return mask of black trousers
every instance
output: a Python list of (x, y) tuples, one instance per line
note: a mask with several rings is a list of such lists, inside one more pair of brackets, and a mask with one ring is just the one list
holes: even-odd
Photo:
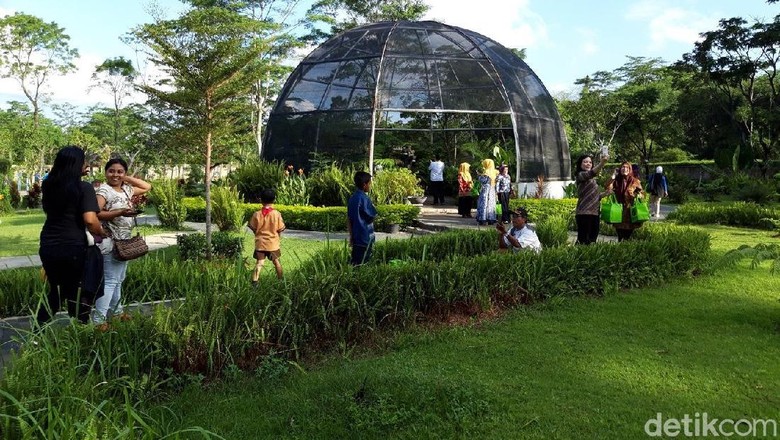
[(433, 204), (444, 204), (444, 191), (445, 187), (443, 181), (430, 181), (431, 188), (431, 192), (434, 198)]
[(471, 216), (471, 212), (473, 201), (473, 197), (469, 195), (470, 196), (462, 196), (458, 198), (458, 214), (462, 216)]
[(631, 236), (633, 233), (633, 229), (620, 229), (616, 228), (616, 232), (618, 237), (618, 241), (620, 242), (622, 241), (629, 240)]
[(367, 246), (352, 245), (351, 259), (350, 263), (354, 266), (359, 266), (368, 262), (372, 255), (372, 243)]
[(591, 215), (579, 214), (575, 216), (578, 233), (577, 244), (587, 245), (596, 242), (599, 234), (600, 222), (600, 217), (597, 215)]
[(509, 206), (510, 192), (497, 192), (498, 197), (498, 201), (499, 201), (502, 207), (502, 211), (501, 220), (502, 222), (506, 223), (510, 221), (510, 210)]
[(83, 323), (88, 322), (94, 293), (81, 295), (79, 290), (84, 272), (86, 252), (86, 246), (60, 246), (58, 247), (42, 247), (39, 251), (39, 255), (48, 280), (49, 290), (46, 303), (40, 306), (37, 313), (37, 320), (39, 324), (47, 323), (61, 308), (65, 301), (70, 318), (76, 317)]

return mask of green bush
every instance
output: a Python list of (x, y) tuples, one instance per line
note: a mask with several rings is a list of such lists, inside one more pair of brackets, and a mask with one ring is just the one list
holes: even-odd
[[(343, 206), (325, 207), (273, 205), (280, 212), (288, 229), (334, 232), (346, 231), (346, 217), (347, 209)], [(398, 224), (403, 228), (411, 226), (418, 216), (420, 211), (418, 207), (411, 205), (377, 205), (378, 216), (375, 220), (375, 229), (379, 231), (388, 229), (390, 224)], [(187, 208), (187, 220), (194, 222), (205, 222), (205, 201), (197, 198), (184, 198), (183, 203)], [(255, 212), (262, 208), (262, 204), (243, 204), (243, 221), (247, 220)]]
[(675, 204), (681, 204), (686, 202), (695, 188), (696, 184), (693, 180), (681, 174), (676, 173), (670, 170), (666, 173), (669, 197), (668, 195), (668, 201)]
[(244, 207), (239, 198), (239, 194), (235, 187), (213, 186), (211, 191), (212, 201), (212, 219), (221, 231), (238, 231), (244, 222)]
[(775, 189), (773, 184), (768, 181), (752, 179), (750, 182), (738, 188), (734, 189), (734, 194), (737, 199), (741, 201), (752, 202), (761, 205), (771, 202), (775, 194)]
[[(241, 236), (230, 232), (219, 231), (212, 234), (211, 241), (212, 255), (228, 259), (233, 259), (241, 256), (243, 240)], [(205, 234), (199, 233), (193, 233), (191, 234), (183, 234), (177, 235), (177, 244), (179, 251), (180, 258), (185, 261), (192, 260), (200, 260), (206, 258), (207, 243)]]
[(766, 222), (762, 222), (762, 219), (780, 220), (780, 210), (760, 206), (753, 203), (736, 202), (728, 205), (716, 205), (691, 203), (682, 205), (668, 215), (667, 219), (684, 224), (718, 224), (756, 228), (765, 227)]
[(524, 207), (528, 212), (528, 221), (535, 224), (545, 221), (548, 217), (557, 216), (573, 217), (577, 203), (577, 198), (555, 199), (539, 199), (531, 198), (529, 199), (510, 199), (510, 209), (514, 210), (520, 207)]
[(379, 172), (374, 175), (370, 193), (370, 196), (375, 205), (394, 204), (405, 204), (408, 196), (419, 195), (423, 195), (423, 190), (418, 184), (418, 179), (408, 168), (396, 168)]
[(570, 219), (571, 215), (551, 215), (536, 224), (536, 233), (544, 249), (545, 248), (561, 246), (567, 244)]
[(301, 175), (295, 175), (293, 176), (285, 176), (279, 186), (277, 192), (276, 203), (283, 205), (297, 206), (308, 205), (310, 198), (305, 176)]
[(345, 206), (348, 199), (354, 188), (354, 175), (356, 170), (350, 167), (342, 170), (335, 162), (329, 165), (313, 170), (307, 179), (307, 183), (310, 193), (310, 201), (313, 206)]
[(176, 181), (169, 179), (154, 181), (153, 187), (149, 194), (150, 201), (154, 204), (157, 210), (158, 218), (163, 226), (172, 228), (179, 229), (185, 220), (187, 212), (182, 200), (183, 196), (180, 188)]
[(261, 160), (246, 163), (236, 170), (230, 173), (228, 180), (234, 184), (243, 198), (244, 202), (255, 203), (259, 202), (261, 192), (265, 189), (272, 189), (277, 190), (284, 176), (284, 166), (278, 162), (268, 162)]

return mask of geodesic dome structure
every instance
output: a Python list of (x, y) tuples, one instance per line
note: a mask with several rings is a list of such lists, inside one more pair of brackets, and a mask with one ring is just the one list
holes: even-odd
[(542, 174), (546, 180), (570, 180), (570, 157), (563, 126), (553, 100), (535, 73), (509, 49), (478, 33), (432, 21), (412, 22), (401, 21), (370, 24), (349, 30), (325, 42), (305, 58), (289, 77), (269, 117), (262, 155), (266, 159), (283, 161), (306, 167), (312, 158), (368, 164), (370, 169), (375, 159), (389, 157), (394, 150), (411, 146), (418, 150), (428, 148), (441, 152), (445, 162), (458, 161), (458, 147), (473, 140), (503, 139), (505, 145), (514, 145), (515, 181), (532, 181)]

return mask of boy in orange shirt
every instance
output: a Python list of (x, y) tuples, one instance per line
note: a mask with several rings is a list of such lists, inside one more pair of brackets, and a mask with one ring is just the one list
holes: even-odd
[(261, 195), (262, 209), (254, 213), (249, 221), (248, 226), (255, 234), (255, 245), (254, 256), (256, 263), (252, 276), (252, 281), (253, 285), (257, 285), (260, 272), (267, 258), (271, 259), (276, 271), (277, 276), (280, 280), (283, 274), (282, 267), (279, 259), (281, 255), (280, 246), (280, 235), (285, 229), (285, 225), (280, 212), (273, 208), (272, 204), (275, 200), (276, 196), (275, 191), (271, 189), (267, 189), (262, 191)]

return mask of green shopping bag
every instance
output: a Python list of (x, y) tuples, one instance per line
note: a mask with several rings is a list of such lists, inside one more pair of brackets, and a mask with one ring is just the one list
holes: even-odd
[(502, 205), (501, 203), (497, 203), (496, 206), (496, 214), (497, 216), (501, 216), (502, 214)]
[(473, 197), (478, 197), (480, 192), (481, 184), (478, 180), (474, 180), (473, 183), (470, 195)]
[(641, 198), (636, 198), (633, 203), (630, 209), (631, 219), (631, 223), (638, 223), (650, 220), (649, 210), (649, 205)]
[(604, 222), (609, 223), (622, 223), (623, 205), (618, 202), (613, 194), (603, 200), (601, 207), (601, 218)]

